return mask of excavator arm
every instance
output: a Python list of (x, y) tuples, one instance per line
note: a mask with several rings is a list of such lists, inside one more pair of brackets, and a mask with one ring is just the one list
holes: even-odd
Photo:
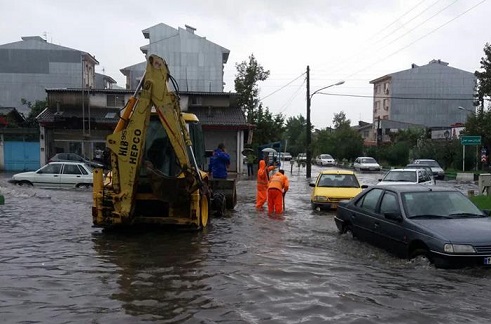
[[(102, 169), (95, 170), (94, 179), (94, 199), (93, 214), (94, 224), (101, 226), (123, 224), (131, 224), (142, 219), (149, 221), (149, 216), (153, 217), (149, 222), (165, 219), (170, 222), (181, 223), (191, 222), (198, 227), (203, 226), (203, 216), (207, 220), (209, 194), (205, 182), (206, 174), (198, 168), (192, 147), (190, 136), (180, 107), (178, 95), (167, 88), (170, 77), (166, 62), (155, 54), (148, 57), (145, 74), (140, 85), (141, 89), (136, 91), (134, 96), (129, 100), (113, 133), (107, 137), (106, 147), (110, 155), (109, 180), (103, 181)], [(145, 155), (147, 133), (152, 114), (157, 114), (171, 147), (173, 163), (177, 164), (178, 170), (177, 175), (166, 175), (161, 173)], [(143, 168), (148, 176), (146, 181), (150, 182), (151, 192), (141, 190), (140, 177)], [(155, 214), (149, 215), (135, 210), (137, 205), (143, 206), (141, 210), (149, 210), (151, 205)], [(177, 189), (179, 194), (173, 196), (166, 193)], [(159, 153), (163, 152), (164, 146), (156, 148)]]

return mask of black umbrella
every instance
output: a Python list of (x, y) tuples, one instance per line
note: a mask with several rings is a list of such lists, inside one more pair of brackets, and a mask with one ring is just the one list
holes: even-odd
[(254, 153), (254, 150), (250, 148), (245, 148), (242, 152), (241, 151), (242, 155), (246, 155), (250, 153)]

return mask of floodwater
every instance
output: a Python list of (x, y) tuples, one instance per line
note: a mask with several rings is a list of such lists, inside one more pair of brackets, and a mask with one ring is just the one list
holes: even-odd
[[(336, 323), (488, 323), (491, 316), (491, 270), (481, 269), (442, 270), (423, 264), (417, 264), (391, 256), (384, 251), (338, 234), (331, 213), (311, 211), (309, 199), (310, 190), (304, 169), (295, 168), (292, 174), (287, 170), (292, 186), (286, 197), (286, 212), (283, 218), (274, 219), (254, 209), (255, 181), (243, 179), (239, 181), (237, 207), (228, 217), (212, 219), (208, 228), (199, 233), (159, 233), (132, 235), (107, 234), (91, 227), (92, 192), (88, 190), (47, 190), (19, 187), (7, 183), (5, 174), (0, 177), (0, 190), (7, 199), (0, 208), (0, 323)], [(381, 174), (360, 174), (362, 184), (373, 184)], [(314, 177), (320, 169), (314, 166), (311, 173)], [(473, 185), (460, 185), (463, 192)]]

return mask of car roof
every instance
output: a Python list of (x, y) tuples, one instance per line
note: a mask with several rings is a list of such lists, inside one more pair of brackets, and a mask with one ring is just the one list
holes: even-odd
[(417, 172), (419, 172), (417, 171), (421, 169), (411, 168), (399, 168), (395, 169), (392, 169), (387, 172), (396, 171), (413, 171)]
[(425, 161), (432, 162), (436, 162), (436, 160), (430, 159), (417, 159), (414, 161)]
[(402, 186), (397, 186), (391, 185), (387, 184), (389, 185), (381, 185), (373, 186), (373, 188), (390, 189), (391, 191), (395, 191), (400, 193), (413, 192), (427, 191), (446, 192), (454, 192), (459, 191), (455, 188), (449, 187), (434, 186), (430, 186), (419, 184), (409, 184)]
[(347, 175), (356, 174), (353, 171), (347, 170), (323, 170), (318, 174), (334, 174)]
[(80, 165), (86, 165), (88, 164), (84, 162), (70, 161), (52, 161), (54, 162), (50, 162), (46, 164), (67, 164), (71, 165), (69, 164)]

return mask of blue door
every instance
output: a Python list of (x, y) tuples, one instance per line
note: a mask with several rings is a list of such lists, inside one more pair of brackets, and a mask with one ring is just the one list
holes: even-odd
[(32, 171), (36, 170), (40, 168), (40, 142), (8, 141), (4, 141), (4, 155), (5, 171)]

